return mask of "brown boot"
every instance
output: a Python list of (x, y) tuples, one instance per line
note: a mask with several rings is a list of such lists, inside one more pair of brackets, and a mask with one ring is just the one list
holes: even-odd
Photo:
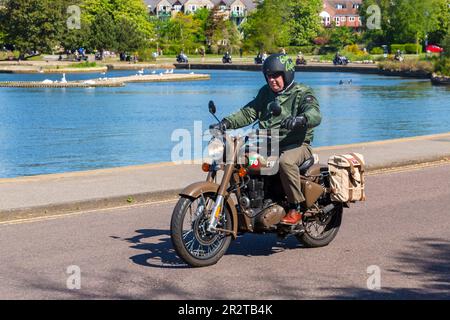
[(285, 224), (294, 225), (301, 221), (302, 219), (302, 215), (299, 211), (295, 209), (291, 209), (288, 213), (281, 221), (281, 223)]

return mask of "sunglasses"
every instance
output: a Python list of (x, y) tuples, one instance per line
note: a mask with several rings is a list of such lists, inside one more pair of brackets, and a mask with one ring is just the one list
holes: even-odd
[(266, 77), (271, 78), (276, 78), (283, 75), (282, 73), (271, 73), (266, 75), (268, 76)]

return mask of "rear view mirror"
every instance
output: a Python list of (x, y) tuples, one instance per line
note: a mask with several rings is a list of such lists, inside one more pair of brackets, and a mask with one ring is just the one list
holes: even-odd
[(209, 101), (208, 108), (209, 106), (209, 112), (214, 115), (216, 112), (216, 107), (213, 101)]

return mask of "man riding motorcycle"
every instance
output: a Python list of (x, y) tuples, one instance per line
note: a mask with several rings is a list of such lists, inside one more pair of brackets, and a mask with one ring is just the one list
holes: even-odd
[[(263, 72), (267, 82), (259, 91), (255, 99), (251, 101), (237, 112), (225, 118), (218, 124), (211, 125), (209, 129), (219, 129), (223, 130), (243, 128), (259, 119), (261, 129), (279, 129), (280, 139), (279, 143), (280, 149), (280, 157), (279, 162), (281, 182), (290, 207), (288, 213), (283, 219), (283, 223), (293, 225), (299, 223), (302, 219), (302, 213), (306, 209), (304, 196), (301, 191), (299, 165), (312, 156), (311, 144), (314, 136), (314, 128), (320, 124), (321, 116), (319, 104), (311, 88), (305, 85), (294, 82), (295, 68), (293, 61), (286, 54), (273, 54), (264, 61)], [(268, 106), (272, 102), (278, 102), (281, 108), (281, 114), (276, 116), (271, 113)]]

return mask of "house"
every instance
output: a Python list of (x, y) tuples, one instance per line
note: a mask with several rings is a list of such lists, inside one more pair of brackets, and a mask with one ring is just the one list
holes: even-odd
[(333, 23), (337, 26), (342, 26), (351, 27), (357, 29), (362, 28), (362, 21), (359, 15), (359, 8), (362, 4), (362, 0), (323, 0), (323, 9), (320, 14), (324, 26), (331, 27)]
[(210, 10), (214, 7), (214, 3), (210, 0), (186, 0), (188, 1), (184, 1), (184, 13), (186, 14), (193, 13), (197, 10), (203, 8)]
[(246, 16), (248, 12), (256, 8), (255, 3), (251, 0), (143, 0), (147, 6), (149, 14), (158, 16), (160, 18), (164, 18), (174, 16), (179, 12), (182, 12), (188, 14), (192, 13), (201, 8), (206, 8), (210, 10), (216, 7), (226, 18), (235, 20), (237, 24), (240, 24)]

